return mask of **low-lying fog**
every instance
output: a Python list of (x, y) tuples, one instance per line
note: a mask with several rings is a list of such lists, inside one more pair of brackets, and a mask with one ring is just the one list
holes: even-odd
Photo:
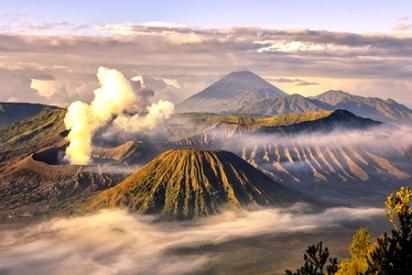
[[(301, 133), (293, 135), (265, 134), (236, 134), (233, 138), (241, 147), (253, 145), (278, 144), (278, 145), (287, 146), (299, 144), (303, 146), (328, 146), (332, 145), (347, 146), (357, 146), (380, 150), (404, 149), (412, 147), (412, 127), (407, 125), (399, 125), (395, 126), (389, 125), (377, 126), (367, 130), (350, 130), (337, 128), (330, 132), (326, 133), (319, 132), (307, 133)], [(223, 143), (225, 148), (233, 147), (232, 143), (227, 144)], [(219, 136), (224, 136), (224, 132), (214, 131)]]
[(174, 274), (201, 270), (217, 255), (200, 251), (187, 255), (172, 252), (180, 248), (194, 248), (208, 244), (212, 245), (235, 239), (268, 234), (276, 234), (326, 230), (331, 227), (335, 228), (347, 223), (360, 222), (383, 216), (385, 210), (378, 208), (330, 208), (320, 213), (307, 213), (305, 205), (296, 205), (287, 209), (264, 209), (251, 212), (224, 212), (219, 215), (188, 222), (172, 223), (153, 223), (154, 217), (136, 215), (123, 210), (106, 210), (90, 216), (67, 218), (57, 218), (21, 228), (3, 228), (0, 232), (0, 274)]

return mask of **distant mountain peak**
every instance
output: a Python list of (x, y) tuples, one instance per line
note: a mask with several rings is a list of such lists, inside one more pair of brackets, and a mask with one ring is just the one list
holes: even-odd
[(287, 94), (281, 90), (251, 71), (244, 70), (229, 73), (202, 91), (194, 95), (177, 105), (176, 111), (181, 112), (226, 112), (246, 102), (278, 97), (287, 96)]
[(231, 77), (248, 78), (254, 78), (265, 81), (265, 80), (258, 75), (248, 70), (241, 70), (239, 71), (234, 71), (226, 75), (225, 77)]
[(250, 71), (245, 70), (241, 71), (237, 71), (229, 73), (213, 84), (200, 93), (212, 93), (213, 89), (218, 89), (222, 96), (230, 96), (230, 97), (238, 95), (244, 92), (259, 91), (257, 90), (266, 89), (271, 90), (278, 95), (286, 95), (285, 93), (261, 77)]
[(332, 90), (326, 90), (328, 91), (324, 92), (324, 94), (331, 93), (340, 94), (351, 95), (351, 94), (342, 90), (336, 90), (330, 89)]
[(355, 95), (339, 90), (329, 90), (313, 98), (331, 106), (333, 109), (345, 109), (357, 115), (370, 118), (381, 121), (412, 121), (412, 110), (405, 106), (391, 99), (386, 99), (386, 100), (376, 97), (366, 97)]
[(317, 96), (320, 97), (332, 97), (330, 96), (337, 97), (355, 97), (355, 95), (349, 93), (342, 90), (327, 90), (327, 91)]

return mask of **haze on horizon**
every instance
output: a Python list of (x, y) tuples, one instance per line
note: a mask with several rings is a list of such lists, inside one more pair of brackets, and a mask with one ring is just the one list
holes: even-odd
[(338, 89), (365, 96), (389, 97), (412, 107), (412, 66), (412, 23), (411, 4), (406, 1), (379, 2), (373, 1), (347, 1), (329, 6), (326, 1), (292, 1), (287, 3), (260, 1), (258, 5), (252, 1), (165, 1), (153, 3), (146, 1), (118, 1), (114, 2), (88, 1), (72, 1), (70, 5), (51, 1), (14, 1), (0, 3), (1, 16), (0, 23), (0, 79), (4, 84), (0, 96), (0, 101), (13, 101), (36, 102), (65, 105), (75, 100), (91, 101), (93, 91), (98, 85), (95, 73), (97, 68), (102, 65), (122, 71), (129, 77), (137, 75), (149, 76), (160, 87), (166, 86), (179, 93), (177, 101), (196, 93), (229, 72), (246, 69), (255, 72), (286, 92), (306, 95), (315, 95), (330, 89)]

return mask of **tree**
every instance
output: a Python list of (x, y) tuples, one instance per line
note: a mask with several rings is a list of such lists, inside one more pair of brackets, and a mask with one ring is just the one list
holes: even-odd
[(371, 253), (370, 259), (368, 259), (368, 269), (366, 274), (412, 274), (412, 210), (411, 206), (412, 190), (407, 187), (402, 187), (398, 192), (387, 197), (386, 201), (387, 215), (389, 220), (393, 227), (391, 236), (385, 233), (382, 237), (378, 238), (377, 248)]
[[(330, 275), (335, 274), (338, 268), (337, 258), (329, 258), (329, 252), (327, 247), (323, 248), (323, 243), (319, 242), (317, 245), (313, 245), (309, 246), (304, 255), (305, 264), (294, 272), (287, 270), (285, 272), (286, 275), (326, 275), (324, 274)], [(329, 261), (328, 265), (327, 265), (328, 259)]]
[(372, 242), (371, 235), (365, 227), (362, 227), (357, 230), (357, 232), (353, 235), (351, 244), (349, 249), (350, 253), (350, 258), (341, 262), (337, 271), (336, 275), (354, 275), (361, 274), (366, 272), (368, 268), (368, 261), (369, 254), (374, 250), (375, 246)]

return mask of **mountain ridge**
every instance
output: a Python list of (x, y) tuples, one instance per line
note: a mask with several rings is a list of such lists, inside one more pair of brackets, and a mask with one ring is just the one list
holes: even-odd
[(346, 110), (338, 110), (329, 112), (298, 113), (283, 115), (277, 115), (272, 117), (262, 118), (258, 118), (252, 122), (247, 123), (227, 121), (223, 120), (212, 125), (201, 133), (174, 141), (177, 146), (215, 146), (220, 147), (219, 141), (225, 140), (233, 137), (236, 135), (250, 134), (248, 135), (274, 134), (284, 136), (299, 134), (308, 134), (317, 133), (322, 134), (329, 133), (335, 130), (364, 130), (384, 124), (378, 121), (357, 116)]
[(361, 116), (366, 116), (378, 120), (392, 121), (397, 120), (412, 120), (412, 110), (406, 106), (397, 102), (392, 99), (383, 99), (376, 97), (366, 97), (355, 95), (339, 90), (330, 90), (311, 98), (322, 102), (328, 104), (334, 108), (344, 109)]
[(199, 112), (225, 114), (241, 114), (270, 115), (301, 112), (330, 111), (341, 109), (345, 109), (357, 115), (387, 122), (412, 122), (412, 110), (392, 99), (383, 99), (375, 97), (365, 97), (352, 94), (338, 90), (330, 90), (316, 96), (309, 97), (305, 97), (299, 94), (287, 94), (252, 72), (246, 71), (239, 71), (230, 73), (212, 84), (200, 92), (177, 104), (176, 109), (176, 113)]

